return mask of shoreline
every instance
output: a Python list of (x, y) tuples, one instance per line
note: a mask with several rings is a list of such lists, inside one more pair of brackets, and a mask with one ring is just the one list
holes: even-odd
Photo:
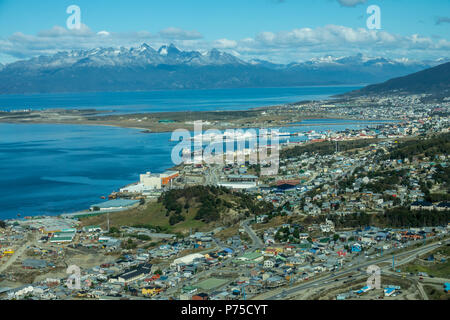
[[(203, 130), (214, 129), (223, 130), (230, 129), (261, 128), (268, 128), (302, 126), (315, 125), (300, 123), (306, 120), (345, 120), (359, 122), (383, 123), (387, 121), (403, 121), (390, 117), (371, 119), (366, 119), (362, 117), (349, 117), (331, 113), (325, 114), (321, 112), (301, 114), (301, 111), (294, 119), (288, 112), (289, 105), (273, 105), (275, 106), (257, 107), (249, 109), (228, 111), (206, 111), (150, 113), (138, 113), (115, 115), (105, 115), (103, 111), (90, 109), (82, 110), (46, 109), (38, 111), (20, 112), (0, 112), (0, 123), (15, 124), (45, 124), (102, 126), (124, 128), (140, 130), (144, 133), (163, 133), (172, 132), (177, 129), (185, 129), (193, 132), (194, 121), (203, 121)], [(340, 123), (326, 122), (320, 124), (335, 125)], [(271, 112), (276, 115), (270, 116), (266, 114)]]
[[(307, 101), (290, 104), (258, 107), (236, 111), (201, 111), (185, 112), (172, 112), (117, 115), (104, 115), (104, 111), (90, 109), (84, 110), (46, 109), (35, 112), (0, 112), (0, 123), (15, 124), (48, 124), (111, 127), (138, 130), (142, 133), (167, 133), (182, 128), (194, 132), (191, 121), (165, 123), (161, 124), (159, 119), (165, 119), (177, 116), (179, 121), (184, 119), (200, 117), (202, 122), (209, 121), (210, 125), (204, 125), (202, 130), (215, 129), (222, 131), (229, 129), (241, 129), (287, 127), (319, 126), (347, 124), (361, 122), (367, 125), (384, 123), (391, 121), (403, 121), (399, 119), (386, 118), (382, 119), (365, 119), (361, 117), (348, 117), (331, 113), (319, 112), (302, 114), (301, 106)], [(299, 117), (292, 119), (291, 115), (276, 118), (279, 114), (288, 113), (293, 106), (298, 109)], [(142, 126), (137, 125), (136, 121), (138, 117), (143, 118), (147, 117), (155, 119), (152, 123)], [(49, 115), (57, 118), (37, 119), (36, 115)], [(274, 113), (273, 118), (267, 117), (263, 123), (259, 117), (264, 118), (266, 113)], [(300, 123), (306, 120), (320, 120), (325, 122), (311, 123)], [(14, 119), (1, 118), (6, 114), (14, 115)], [(225, 123), (219, 119), (236, 116)], [(55, 214), (49, 216), (60, 217), (68, 212)], [(346, 120), (346, 123), (333, 122), (335, 120)], [(169, 170), (178, 166), (169, 166), (164, 170)], [(219, 127), (211, 123), (213, 121), (219, 122)], [(327, 100), (321, 100), (316, 103), (327, 103)], [(39, 214), (35, 216), (48, 216), (48, 214)], [(242, 114), (244, 120), (251, 120), (248, 122), (242, 122)], [(83, 211), (76, 208), (74, 212)], [(77, 118), (66, 118), (72, 116)], [(102, 116), (97, 115), (102, 112)], [(152, 125), (157, 124), (156, 128)]]

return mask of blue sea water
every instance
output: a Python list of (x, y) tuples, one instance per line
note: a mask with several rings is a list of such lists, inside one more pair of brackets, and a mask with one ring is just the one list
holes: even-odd
[[(19, 213), (23, 216), (44, 214), (53, 215), (87, 209), (91, 205), (102, 201), (100, 197), (105, 196), (125, 185), (138, 180), (139, 174), (147, 171), (161, 172), (173, 166), (171, 159), (172, 148), (178, 143), (170, 141), (171, 133), (160, 133), (144, 134), (140, 130), (105, 126), (41, 124), (0, 124), (0, 219), (16, 218)], [(297, 132), (356, 129), (372, 124), (373, 122), (340, 120), (319, 120), (305, 120), (306, 126), (298, 126), (290, 128), (282, 128), (282, 131)], [(208, 110), (213, 103), (213, 98), (204, 98), (210, 101), (204, 110)], [(84, 107), (97, 107), (93, 101)], [(322, 87), (323, 96), (331, 93)], [(182, 106), (177, 106), (178, 111), (184, 110)], [(171, 104), (167, 101), (165, 109)], [(233, 100), (229, 95), (228, 100)]]
[(228, 89), (160, 91), (138, 92), (90, 93), (50, 94), (12, 95), (0, 95), (0, 110), (37, 109), (59, 108), (76, 109), (92, 108), (104, 111), (113, 111), (119, 114), (125, 113), (158, 112), (202, 111), (221, 110), (243, 110), (255, 107), (266, 106), (296, 102), (303, 100), (323, 99), (333, 95), (358, 89), (362, 86), (319, 86), (314, 87), (272, 88), (248, 88)]

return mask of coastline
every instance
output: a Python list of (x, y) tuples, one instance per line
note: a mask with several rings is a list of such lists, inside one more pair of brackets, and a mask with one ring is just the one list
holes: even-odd
[[(231, 111), (203, 111), (181, 112), (147, 113), (136, 113), (123, 115), (104, 115), (104, 111), (89, 109), (88, 111), (82, 110), (62, 110), (46, 109), (37, 111), (19, 112), (0, 112), (0, 123), (23, 124), (47, 124), (105, 126), (140, 130), (144, 133), (157, 133), (172, 132), (178, 129), (185, 129), (191, 132), (194, 128), (193, 121), (202, 121), (204, 130), (213, 129), (224, 130), (229, 129), (289, 127), (296, 126), (306, 126), (311, 124), (302, 124), (301, 121), (320, 119), (366, 121), (374, 123), (388, 121), (400, 121), (400, 119), (388, 117), (373, 119), (366, 119), (362, 117), (350, 117), (332, 113), (315, 112), (302, 114), (301, 109), (295, 116), (289, 107), (300, 105), (278, 105)], [(329, 122), (329, 126), (338, 123)]]
[[(143, 133), (164, 133), (171, 132), (177, 129), (186, 129), (193, 133), (192, 119), (199, 118), (210, 123), (203, 126), (203, 130), (214, 129), (224, 130), (231, 129), (269, 128), (280, 127), (298, 127), (316, 125), (341, 125), (333, 120), (343, 120), (359, 122), (382, 123), (386, 121), (399, 121), (399, 119), (386, 118), (380, 119), (365, 119), (361, 117), (350, 117), (328, 112), (302, 112), (302, 102), (288, 105), (278, 105), (252, 108), (247, 110), (231, 111), (197, 111), (184, 113), (179, 112), (150, 113), (118, 115), (104, 115), (104, 111), (92, 110), (45, 110), (26, 112), (11, 112), (12, 118), (5, 119), (5, 112), (0, 113), (0, 123), (20, 124), (77, 125), (88, 126), (111, 127), (139, 130)], [(325, 120), (325, 122), (311, 123), (300, 123), (306, 120)], [(176, 118), (173, 122), (160, 123), (160, 119), (169, 119)], [(180, 166), (169, 166), (163, 170), (169, 170)], [(144, 118), (151, 119), (142, 126)], [(58, 213), (51, 216), (61, 216), (67, 213)], [(292, 107), (297, 114), (293, 117)], [(322, 100), (315, 103), (326, 103)], [(78, 207), (75, 211), (82, 211)]]

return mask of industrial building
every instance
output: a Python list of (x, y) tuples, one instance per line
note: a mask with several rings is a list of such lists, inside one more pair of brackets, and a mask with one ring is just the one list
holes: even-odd
[(117, 277), (117, 281), (120, 282), (125, 283), (129, 283), (140, 279), (151, 273), (152, 264), (145, 263), (140, 265), (135, 269), (132, 269), (125, 272)]
[(117, 199), (113, 199), (115, 200), (111, 200), (96, 204), (95, 204), (90, 207), (90, 211), (103, 211), (116, 210), (120, 210), (130, 208), (140, 202), (137, 200)]
[(235, 174), (231, 174), (226, 177), (227, 181), (223, 181), (218, 183), (219, 186), (221, 186), (233, 189), (247, 189), (254, 188), (258, 185), (257, 184), (258, 177), (253, 175)]
[(59, 232), (54, 232), (51, 237), (50, 240), (51, 243), (67, 243), (72, 242), (76, 234), (76, 229), (64, 229), (66, 230), (62, 230)]
[(193, 263), (195, 259), (200, 259), (204, 258), (204, 255), (198, 253), (194, 253), (174, 260), (172, 264), (173, 265), (179, 265), (183, 264), (188, 265)]
[(145, 186), (147, 190), (150, 189), (162, 189), (163, 186), (166, 186), (170, 184), (172, 180), (178, 177), (180, 172), (176, 171), (166, 171), (166, 172), (158, 174), (153, 174), (149, 172), (140, 175), (140, 183), (141, 183)]

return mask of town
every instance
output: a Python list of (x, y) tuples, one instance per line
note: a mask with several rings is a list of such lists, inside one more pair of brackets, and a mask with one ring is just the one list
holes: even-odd
[[(5, 220), (0, 226), (0, 299), (147, 299), (172, 300), (322, 299), (334, 300), (357, 299), (448, 299), (449, 279), (449, 241), (450, 217), (448, 152), (450, 144), (449, 101), (427, 101), (425, 95), (411, 95), (329, 102), (313, 101), (283, 106), (283, 113), (327, 114), (331, 118), (358, 119), (389, 119), (394, 121), (377, 122), (359, 129), (336, 131), (290, 133), (289, 138), (280, 141), (278, 173), (270, 175), (261, 175), (262, 164), (239, 164), (187, 162), (161, 173), (143, 172), (137, 182), (124, 186), (87, 210), (56, 216), (36, 216)], [(377, 266), (381, 276), (381, 288), (367, 285), (369, 266)], [(281, 107), (272, 107), (262, 112), (275, 116)], [(78, 276), (67, 272), (69, 265), (81, 269)], [(295, 141), (294, 136), (306, 137)]]

